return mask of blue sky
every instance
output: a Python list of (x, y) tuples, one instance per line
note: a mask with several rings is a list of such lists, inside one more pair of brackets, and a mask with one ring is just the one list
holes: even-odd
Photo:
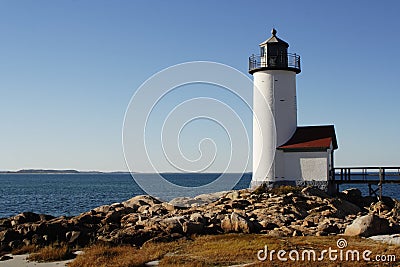
[[(278, 28), (278, 36), (290, 44), (290, 51), (301, 54), (302, 72), (297, 77), (298, 121), (300, 125), (335, 124), (340, 148), (336, 154), (336, 165), (346, 166), (363, 165), (400, 165), (398, 153), (400, 146), (398, 141), (400, 109), (398, 104), (400, 93), (398, 80), (400, 65), (400, 22), (398, 1), (89, 1), (0, 1), (0, 170), (15, 170), (25, 168), (70, 168), (82, 170), (126, 170), (121, 144), (122, 126), (125, 110), (134, 91), (151, 75), (171, 65), (194, 60), (214, 61), (227, 64), (247, 74), (248, 55), (258, 52), (258, 44), (268, 38), (272, 27)], [(203, 122), (196, 131), (214, 128)], [(209, 92), (210, 87), (201, 94)]]

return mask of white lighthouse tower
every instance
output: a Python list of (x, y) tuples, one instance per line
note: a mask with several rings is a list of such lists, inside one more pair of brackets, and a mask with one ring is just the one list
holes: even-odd
[[(254, 76), (253, 117), (253, 162), (252, 187), (264, 183), (270, 184), (279, 183), (297, 183), (303, 181), (327, 181), (333, 166), (333, 150), (337, 148), (336, 139), (333, 126), (297, 127), (296, 79), (296, 75), (300, 73), (300, 55), (288, 53), (289, 44), (275, 36), (277, 31), (273, 28), (271, 37), (260, 44), (260, 55), (252, 55), (249, 59), (249, 73)], [(323, 144), (319, 141), (327, 137)]]
[(274, 160), (280, 156), (276, 154), (276, 147), (284, 143), (290, 139), (296, 130), (297, 126), (296, 82), (296, 76), (300, 71), (300, 58), (297, 54), (288, 54), (288, 43), (280, 39), (276, 35), (277, 31), (273, 28), (271, 37), (260, 44), (260, 56), (253, 55), (250, 59), (249, 71), (254, 77), (253, 111), (256, 119), (253, 122), (253, 171), (252, 186), (266, 182), (275, 182), (276, 168), (279, 168), (279, 160)]

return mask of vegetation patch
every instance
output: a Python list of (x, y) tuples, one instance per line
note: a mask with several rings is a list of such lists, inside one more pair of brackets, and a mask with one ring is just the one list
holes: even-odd
[(304, 188), (302, 187), (297, 186), (281, 185), (283, 186), (273, 187), (270, 191), (271, 194), (280, 195), (285, 195), (289, 193), (299, 193)]
[[(184, 240), (165, 243), (147, 243), (141, 248), (126, 246), (113, 247), (102, 245), (96, 245), (86, 249), (84, 254), (79, 255), (68, 267), (89, 266), (119, 266), (123, 267), (142, 266), (148, 261), (159, 260), (159, 266), (226, 266), (240, 264), (249, 264), (253, 266), (332, 266), (396, 266), (399, 261), (383, 263), (359, 261), (333, 261), (326, 257), (321, 261), (279, 261), (274, 255), (274, 260), (259, 261), (256, 253), (267, 245), (269, 251), (285, 250), (286, 251), (295, 250), (299, 251), (313, 249), (318, 253), (329, 248), (338, 249), (337, 244), (338, 236), (279, 237), (275, 238), (259, 234), (227, 234), (223, 235), (194, 236), (192, 240)], [(356, 237), (345, 237), (349, 247), (344, 249), (363, 251), (368, 250), (372, 251), (371, 257), (378, 254), (395, 255), (396, 259), (400, 259), (400, 253), (399, 246), (389, 245)]]
[(182, 247), (182, 241), (173, 241), (175, 242), (161, 243), (154, 243), (150, 242), (145, 244), (140, 248), (127, 245), (117, 246), (110, 246), (102, 244), (100, 245), (94, 245), (84, 250), (83, 254), (77, 256), (77, 258), (67, 266), (72, 267), (124, 267), (144, 266), (145, 263), (162, 258), (166, 253), (174, 251), (179, 251)]
[(252, 193), (256, 195), (260, 195), (266, 193), (270, 193), (274, 195), (284, 195), (290, 193), (299, 193), (304, 187), (295, 186), (285, 185), (278, 186), (271, 188), (269, 188), (266, 184), (262, 184), (256, 188)]
[(71, 249), (66, 245), (63, 245), (59, 246), (47, 246), (40, 249), (36, 252), (33, 253), (28, 256), (27, 260), (31, 261), (44, 262), (61, 261), (70, 259), (74, 258), (75, 255), (73, 254)]
[(256, 195), (260, 195), (267, 192), (268, 188), (266, 184), (262, 183), (264, 184), (259, 185), (252, 193)]
[(23, 246), (19, 248), (12, 250), (11, 254), (12, 253), (14, 255), (19, 255), (33, 253), (37, 251), (39, 249), (34, 245), (27, 245)]

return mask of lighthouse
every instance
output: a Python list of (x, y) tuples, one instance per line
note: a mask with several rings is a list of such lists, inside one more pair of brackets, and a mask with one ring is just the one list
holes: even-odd
[(288, 52), (289, 44), (277, 37), (277, 30), (271, 29), (272, 36), (259, 45), (260, 53), (249, 57), (249, 73), (253, 75), (254, 82), (253, 99), (253, 168), (251, 185), (256, 186), (262, 184), (272, 185), (277, 184), (293, 184), (300, 185), (309, 184), (326, 186), (331, 176), (333, 168), (333, 151), (338, 148), (335, 132), (333, 125), (313, 126), (297, 126), (296, 76), (301, 72), (300, 63), (300, 58), (298, 54)]

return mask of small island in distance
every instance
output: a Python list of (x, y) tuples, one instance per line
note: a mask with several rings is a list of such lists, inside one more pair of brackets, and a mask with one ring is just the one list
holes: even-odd
[[(71, 169), (59, 170), (61, 169), (20, 169), (22, 170), (12, 171), (1, 171), (0, 169), (0, 174), (128, 174), (132, 173), (145, 174), (155, 174), (150, 172), (148, 173), (144, 172), (142, 173), (138, 172), (120, 171), (111, 171), (107, 172), (99, 171), (82, 171)], [(168, 175), (175, 174), (200, 174), (195, 172), (190, 173), (190, 172), (186, 173), (182, 172), (161, 172), (157, 174), (165, 175), (164, 174)], [(210, 172), (208, 173), (203, 173), (206, 174), (212, 174), (219, 175), (222, 173), (216, 172)], [(245, 172), (240, 174), (244, 175), (248, 175), (252, 173), (250, 172)]]
[(81, 171), (70, 169), (66, 170), (50, 169), (20, 169), (22, 170), (14, 171), (0, 171), (0, 174), (95, 174), (112, 173), (116, 173), (114, 174), (121, 173), (130, 173), (128, 172), (119, 171), (111, 172), (91, 171)]

